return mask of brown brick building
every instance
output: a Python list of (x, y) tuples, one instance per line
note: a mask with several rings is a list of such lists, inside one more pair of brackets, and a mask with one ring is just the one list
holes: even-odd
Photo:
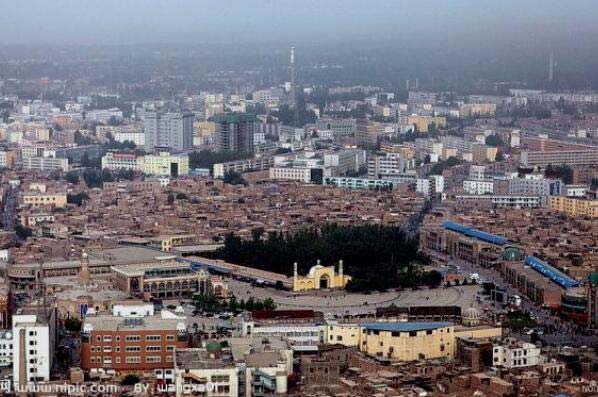
[(189, 337), (185, 318), (176, 316), (169, 312), (154, 313), (152, 304), (125, 304), (114, 304), (113, 314), (100, 314), (96, 315), (92, 313), (85, 318), (82, 330), (81, 363), (82, 369), (94, 372), (112, 371), (119, 373), (151, 371), (160, 379), (170, 381), (174, 379), (173, 367), (174, 368), (173, 353), (176, 348), (189, 348)]

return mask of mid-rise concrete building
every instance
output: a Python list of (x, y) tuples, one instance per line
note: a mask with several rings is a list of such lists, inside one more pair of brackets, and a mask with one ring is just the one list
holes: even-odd
[(13, 355), (13, 381), (15, 385), (23, 386), (28, 383), (49, 381), (54, 357), (56, 338), (56, 321), (55, 310), (51, 308), (46, 308), (42, 310), (36, 310), (33, 308), (21, 309), (21, 313), (13, 316), (12, 334), (13, 338), (13, 351), (18, 353)]
[(256, 119), (255, 115), (240, 113), (227, 113), (214, 116), (213, 120), (216, 125), (215, 142), (216, 150), (220, 152), (223, 151), (236, 151), (248, 153), (252, 153), (254, 148), (253, 138), (255, 130)]
[(492, 194), (494, 187), (494, 182), (491, 180), (465, 180), (463, 183), (463, 190), (469, 194), (477, 195)]
[(172, 154), (167, 151), (162, 151), (157, 154), (144, 156), (138, 160), (140, 164), (140, 168), (143, 173), (156, 176), (166, 176), (175, 177), (187, 175), (189, 174), (189, 156), (186, 154)]
[(493, 346), (493, 365), (509, 369), (529, 367), (542, 364), (541, 348), (531, 343), (527, 343), (514, 339), (507, 339), (505, 343)]
[(271, 167), (269, 170), (269, 178), (273, 180), (282, 180), (297, 181), (305, 183), (312, 183), (312, 168), (304, 167)]
[(152, 371), (156, 378), (174, 382), (174, 350), (189, 347), (189, 336), (187, 330), (187, 321), (185, 317), (178, 316), (166, 310), (156, 314), (153, 303), (148, 304), (141, 302), (128, 301), (114, 304), (112, 313), (87, 313), (82, 326), (81, 367), (93, 373), (103, 373), (110, 370), (117, 372), (133, 372)]
[(222, 352), (219, 342), (214, 344), (210, 344), (204, 349), (195, 348), (193, 349), (177, 349), (174, 354), (175, 362), (174, 373), (176, 390), (176, 397), (181, 397), (189, 394), (200, 395), (208, 397), (236, 397), (240, 395), (240, 390), (238, 370), (229, 353)]
[(38, 157), (27, 157), (22, 159), (22, 165), (24, 169), (28, 170), (47, 171), (58, 170), (67, 171), (70, 169), (69, 164), (67, 158)]
[(594, 149), (590, 149), (586, 150), (571, 150), (549, 151), (522, 151), (521, 154), (520, 161), (523, 166), (530, 167), (545, 167), (549, 165), (557, 165), (566, 164), (572, 166), (584, 165), (589, 166), (598, 165), (598, 150)]
[(368, 179), (382, 179), (391, 178), (395, 176), (399, 176), (407, 172), (407, 170), (411, 168), (411, 162), (403, 157), (400, 153), (386, 153), (384, 156), (380, 155), (375, 155), (370, 157), (367, 164), (368, 168)]
[(572, 217), (585, 216), (593, 218), (598, 218), (598, 200), (589, 200), (559, 196), (554, 196), (549, 198), (549, 208), (555, 211), (562, 212)]
[(342, 119), (322, 118), (317, 121), (315, 126), (317, 130), (326, 130), (331, 131), (335, 139), (337, 139), (345, 137), (354, 136), (356, 132), (357, 128), (357, 124), (355, 119)]
[(181, 151), (189, 149), (193, 147), (193, 113), (171, 113), (147, 112), (144, 117), (145, 148), (147, 152), (153, 152), (155, 148), (165, 148), (177, 151)]
[(274, 157), (270, 156), (260, 157), (214, 164), (213, 169), (213, 174), (214, 178), (223, 178), (226, 173), (233, 172), (242, 173), (248, 171), (262, 171), (268, 169), (274, 165)]
[(138, 157), (135, 153), (119, 152), (107, 152), (102, 158), (102, 169), (107, 169), (115, 171), (121, 170), (125, 170), (140, 171), (141, 169), (138, 159)]
[(324, 166), (330, 169), (330, 175), (335, 176), (344, 175), (348, 172), (357, 172), (365, 165), (366, 157), (366, 152), (363, 150), (343, 150), (336, 152), (324, 154)]

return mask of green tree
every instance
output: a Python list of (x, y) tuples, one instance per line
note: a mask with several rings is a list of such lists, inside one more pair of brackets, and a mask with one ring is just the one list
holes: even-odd
[(17, 224), (15, 228), (15, 232), (17, 237), (21, 240), (25, 240), (28, 238), (33, 236), (33, 230), (29, 228), (20, 224)]
[(496, 147), (500, 147), (505, 146), (505, 144), (501, 138), (497, 135), (493, 134), (486, 137), (485, 142), (486, 145)]
[(138, 383), (139, 383), (140, 380), (138, 376), (133, 374), (127, 374), (121, 381), (121, 385), (124, 386), (132, 386)]
[[(346, 287), (351, 290), (382, 290), (407, 284), (421, 284), (421, 275), (414, 266), (410, 266), (410, 273), (399, 277), (399, 271), (406, 268), (417, 259), (418, 246), (417, 239), (409, 236), (400, 227), (376, 225), (344, 226), (329, 224), (316, 228), (305, 228), (286, 233), (272, 232), (258, 238), (243, 239), (231, 233), (224, 237), (224, 247), (218, 250), (217, 257), (229, 262), (288, 275), (292, 274), (293, 262), (298, 262), (300, 273), (305, 273), (319, 260), (328, 265), (335, 264), (343, 258), (345, 274), (351, 275), (353, 281)], [(246, 303), (252, 306), (255, 300)]]
[(89, 196), (85, 193), (83, 192), (75, 194), (71, 194), (71, 193), (67, 194), (67, 203), (70, 204), (74, 204), (78, 206), (82, 206), (83, 202), (89, 199)]
[(227, 151), (219, 152), (215, 152), (207, 150), (200, 151), (194, 151), (189, 154), (189, 164), (190, 168), (208, 168), (212, 171), (214, 164), (219, 163), (232, 161), (245, 159), (253, 157), (253, 153), (237, 152)]
[(246, 186), (248, 184), (242, 176), (238, 172), (232, 171), (230, 171), (224, 174), (223, 180), (225, 183), (233, 185), (244, 185)]
[(65, 329), (72, 332), (79, 332), (81, 328), (81, 322), (78, 318), (70, 317), (72, 318), (68, 318), (65, 322)]
[(77, 172), (75, 171), (68, 171), (65, 176), (65, 180), (69, 183), (74, 184), (78, 184), (79, 180), (79, 176)]

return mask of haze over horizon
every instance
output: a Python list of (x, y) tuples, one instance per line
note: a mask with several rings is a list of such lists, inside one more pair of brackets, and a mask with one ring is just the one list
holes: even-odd
[(553, 45), (583, 41), (596, 31), (595, 3), (589, 0), (578, 0), (568, 3), (552, 0), (509, 0), (498, 2), (483, 2), (472, 0), (437, 1), (395, 0), (380, 0), (369, 2), (358, 0), (305, 0), (300, 2), (289, 0), (267, 0), (256, 2), (230, 0), (224, 3), (207, 0), (126, 0), (89, 0), (84, 2), (71, 0), (33, 0), (26, 2), (14, 2), (0, 14), (0, 30), (3, 44), (54, 45), (82, 44), (87, 45), (158, 43), (267, 43), (290, 42), (307, 44), (315, 40), (335, 43), (353, 40), (438, 42), (453, 45), (482, 43), (517, 45), (548, 41)]

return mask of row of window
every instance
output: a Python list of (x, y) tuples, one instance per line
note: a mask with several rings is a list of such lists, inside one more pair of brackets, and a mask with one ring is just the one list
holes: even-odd
[[(100, 352), (109, 353), (113, 351), (112, 346), (102, 346), (104, 347), (96, 346), (91, 346), (90, 350), (93, 354), (93, 352)], [(125, 346), (125, 352), (142, 352), (142, 347), (140, 346)], [(145, 351), (148, 352), (160, 352), (163, 348), (160, 346), (146, 346)], [(170, 352), (175, 350), (175, 346), (171, 345), (166, 346), (165, 350)], [(115, 345), (114, 350), (116, 352), (120, 352), (120, 347)]]
[[(90, 363), (95, 364), (112, 364), (112, 356), (104, 356), (103, 358), (100, 356), (94, 356), (90, 358)], [(138, 364), (142, 363), (142, 357), (138, 356), (129, 356), (125, 358), (125, 364)], [(160, 356), (145, 356), (145, 363), (162, 363), (162, 357)], [(173, 362), (173, 356), (167, 356), (165, 359), (166, 362)], [(115, 364), (121, 364), (121, 357), (116, 357), (114, 361)]]
[[(129, 335), (125, 337), (125, 342), (140, 342), (143, 338), (139, 335)], [(113, 340), (112, 335), (106, 335), (102, 336), (96, 336), (96, 342), (112, 342)], [(145, 341), (152, 342), (158, 342), (162, 340), (161, 335), (146, 335)], [(166, 341), (175, 341), (175, 336), (173, 335), (166, 335)], [(115, 336), (114, 339), (115, 342), (120, 342), (120, 336)]]

